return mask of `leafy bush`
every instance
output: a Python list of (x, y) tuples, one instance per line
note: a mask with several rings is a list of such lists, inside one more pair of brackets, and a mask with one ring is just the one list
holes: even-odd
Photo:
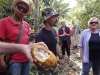
[(37, 68), (34, 63), (31, 63), (30, 75), (38, 75), (38, 71)]

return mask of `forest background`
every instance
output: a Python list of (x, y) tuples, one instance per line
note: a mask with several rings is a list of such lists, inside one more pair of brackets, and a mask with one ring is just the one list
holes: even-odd
[[(66, 0), (32, 0), (34, 1), (30, 0), (30, 3), (32, 7), (32, 11), (29, 15), (24, 18), (31, 26), (33, 30), (35, 30), (36, 33), (43, 25), (43, 19), (41, 15), (41, 12), (44, 8), (49, 7), (56, 9), (60, 15), (59, 17), (59, 21), (57, 27), (55, 27), (56, 30), (61, 26), (60, 21), (62, 20), (66, 20), (67, 27), (68, 25), (71, 29), (72, 27), (71, 21), (74, 20), (75, 20), (77, 24), (82, 28), (80, 29), (84, 29), (88, 28), (88, 27), (87, 23), (90, 18), (92, 17), (96, 17), (100, 19), (100, 0), (75, 0), (76, 1), (76, 5), (75, 6), (74, 1), (73, 3), (74, 7), (71, 7), (69, 1), (68, 3), (64, 1)], [(13, 14), (13, 10), (11, 6), (12, 4), (12, 0), (0, 0), (0, 19), (8, 16), (12, 14)], [(74, 0), (72, 0), (70, 0), (72, 1)]]

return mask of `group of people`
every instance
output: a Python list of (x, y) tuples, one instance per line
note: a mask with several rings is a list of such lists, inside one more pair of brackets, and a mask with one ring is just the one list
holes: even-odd
[[(30, 61), (34, 61), (32, 62), (36, 65), (39, 72), (39, 75), (58, 75), (58, 66), (50, 67), (46, 67), (39, 63), (33, 58), (32, 59), (31, 52), (31, 48), (32, 48), (36, 45), (40, 44), (44, 46), (50, 50), (57, 56), (59, 57), (59, 63), (61, 64), (63, 63), (61, 59), (62, 59), (62, 56), (60, 52), (57, 47), (56, 31), (53, 29), (53, 25), (54, 27), (58, 21), (58, 18), (59, 14), (55, 9), (51, 8), (47, 8), (42, 11), (42, 15), (44, 20), (43, 22), (44, 24), (43, 28), (41, 28), (39, 32), (37, 32), (35, 40), (35, 43), (31, 44), (30, 43), (31, 40), (34, 39), (31, 33), (32, 33), (30, 25), (25, 21), (23, 20), (24, 16), (28, 15), (31, 11), (31, 7), (28, 1), (29, 0), (13, 0), (13, 4), (12, 6), (14, 10), (14, 14), (0, 20), (0, 42), (1, 40), (0, 47), (0, 75), (5, 75), (6, 70), (8, 69), (8, 70), (11, 74), (12, 75), (29, 75), (30, 73)], [(10, 55), (11, 58), (10, 61), (8, 65), (5, 63), (4, 58), (2, 54), (3, 54), (6, 53), (6, 60), (8, 60)], [(16, 42), (17, 38), (19, 42), (16, 43)], [(20, 37), (20, 38), (17, 37), (21, 36)], [(7, 43), (2, 43), (5, 42)], [(31, 34), (31, 38), (30, 36)]]
[[(79, 58), (83, 59), (82, 60), (82, 69), (80, 73), (80, 75), (89, 75), (89, 73), (92, 66), (93, 75), (100, 75), (100, 57), (99, 59), (100, 53), (100, 31), (99, 26), (100, 22), (99, 24), (99, 19), (95, 17), (91, 17), (93, 18), (90, 18), (88, 22), (88, 26), (87, 26), (88, 28), (82, 31), (81, 35), (79, 35), (78, 26), (75, 22), (76, 21), (72, 21), (73, 26), (72, 29), (72, 37), (71, 41), (73, 41), (72, 44), (73, 44), (73, 48), (71, 49), (76, 49), (76, 47), (79, 51)], [(58, 30), (59, 36), (60, 42), (61, 40), (61, 45), (62, 55), (65, 56), (65, 49), (67, 52), (68, 58), (70, 61), (70, 48), (71, 42), (70, 44), (70, 39), (69, 39), (71, 34), (70, 33), (70, 28), (68, 28), (68, 27), (65, 22), (66, 21), (61, 21), (61, 25), (62, 25), (60, 29)]]
[(73, 24), (72, 31), (72, 39), (70, 39), (71, 34), (70, 32), (70, 28), (66, 25), (65, 21), (61, 21), (61, 25), (62, 25), (60, 29), (59, 27), (58, 34), (59, 38), (61, 47), (62, 54), (65, 59), (65, 50), (67, 51), (68, 59), (69, 61), (70, 59), (70, 49), (71, 41), (73, 41), (72, 44), (73, 44), (73, 48), (71, 49), (76, 49), (76, 47), (79, 51), (79, 58), (83, 59), (82, 60), (82, 69), (80, 73), (80, 75), (89, 75), (89, 73), (92, 66), (93, 75), (100, 75), (100, 57), (99, 59), (100, 53), (100, 31), (99, 26), (100, 22), (99, 24), (99, 19), (95, 17), (93, 17), (89, 19), (88, 24), (88, 28), (82, 31), (81, 35), (79, 35), (78, 26), (73, 20), (72, 23)]
[[(99, 20), (95, 17), (91, 18), (88, 23), (88, 27), (90, 27), (82, 32), (78, 45), (79, 34), (78, 31), (78, 26), (74, 23), (76, 22), (72, 21), (73, 26), (72, 30), (72, 34), (70, 29), (67, 25), (66, 27), (66, 21), (61, 21), (61, 27), (58, 31), (60, 44), (61, 46), (62, 54), (59, 50), (57, 44), (57, 34), (55, 30), (54, 31), (53, 26), (56, 26), (58, 21), (59, 14), (55, 9), (51, 8), (47, 8), (42, 11), (43, 22), (44, 26), (37, 32), (35, 39), (35, 43), (31, 44), (30, 45), (30, 41), (34, 39), (32, 35), (32, 37), (28, 37), (32, 34), (30, 25), (25, 21), (23, 20), (24, 16), (28, 15), (31, 11), (31, 7), (28, 1), (29, 0), (13, 0), (13, 4), (14, 14), (0, 20), (0, 55), (0, 74), (4, 74), (7, 68), (10, 71), (11, 75), (29, 75), (30, 69), (30, 61), (34, 63), (36, 65), (39, 72), (39, 75), (58, 75), (58, 66), (50, 67), (45, 67), (41, 64), (36, 61), (31, 55), (31, 48), (32, 48), (36, 45), (40, 44), (44, 46), (50, 50), (54, 53), (54, 55), (59, 57), (59, 60), (58, 60), (60, 64), (64, 64), (63, 63), (62, 59), (65, 59), (65, 50), (67, 51), (68, 59), (69, 62), (70, 60), (70, 50), (71, 40), (70, 36), (72, 35), (73, 37), (74, 42), (73, 43), (73, 47), (74, 49), (78, 47), (79, 45), (79, 57), (83, 59), (83, 65), (82, 70), (80, 75), (88, 75), (89, 72), (92, 65), (93, 73), (95, 75), (100, 75), (100, 65), (99, 67), (100, 62), (99, 58), (100, 54), (99, 37), (100, 39), (100, 31), (98, 28), (99, 24)], [(5, 60), (4, 62), (3, 54), (7, 54), (6, 57), (6, 61), (12, 53), (14, 53), (13, 54), (9, 63), (9, 65), (6, 65)], [(21, 36), (20, 40), (19, 38), (19, 43), (15, 44), (20, 32), (22, 25), (24, 26), (23, 29)], [(7, 43), (2, 43), (5, 42)]]
[[(12, 75), (29, 75), (30, 71), (30, 62), (29, 60), (33, 61), (34, 63), (35, 61), (33, 57), (32, 59), (31, 52), (31, 48), (38, 44), (41, 44), (45, 46), (45, 47), (47, 46), (43, 43), (39, 42), (40, 43), (35, 43), (31, 45), (29, 45), (30, 39), (32, 39), (32, 37), (30, 37), (31, 33), (32, 33), (30, 25), (25, 21), (23, 20), (24, 16), (28, 15), (31, 11), (31, 7), (28, 1), (29, 0), (13, 0), (12, 8), (14, 9), (14, 14), (0, 20), (0, 41), (2, 42), (6, 42), (6, 44), (4, 43), (0, 43), (1, 47), (0, 45), (1, 54), (0, 57), (0, 75), (5, 75), (5, 74), (8, 69), (11, 74)], [(5, 59), (7, 62), (10, 57), (10, 60), (8, 64), (6, 64), (5, 60), (4, 62), (4, 57), (1, 53), (5, 53), (7, 54), (5, 58)], [(5, 52), (6, 50), (7, 52), (7, 53)], [(14, 44), (15, 43), (17, 44)]]
[(78, 48), (79, 34), (79, 26), (74, 22), (76, 21), (72, 20), (72, 27), (73, 25), (72, 29), (67, 25), (65, 20), (62, 20), (61, 22), (61, 26), (58, 30), (59, 46), (60, 45), (61, 46), (62, 56), (66, 61), (66, 54), (65, 52), (67, 52), (68, 60), (67, 61), (70, 61), (70, 54), (71, 56), (70, 51), (70, 47), (72, 46), (73, 51), (74, 50)]

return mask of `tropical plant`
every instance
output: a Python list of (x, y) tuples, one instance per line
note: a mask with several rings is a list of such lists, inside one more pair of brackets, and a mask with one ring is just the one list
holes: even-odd
[(11, 5), (12, 5), (12, 0), (0, 0), (0, 19), (8, 16), (9, 14), (10, 16), (13, 12)]
[(99, 4), (100, 6), (100, 1), (98, 0), (90, 0), (86, 1), (86, 0), (82, 2), (85, 4), (81, 5), (78, 5), (72, 13), (70, 13), (70, 16), (71, 18), (76, 20), (79, 25), (80, 25), (82, 29), (88, 28), (88, 27), (87, 23), (90, 18), (92, 17), (96, 17), (100, 19), (100, 14), (99, 16), (100, 9)]

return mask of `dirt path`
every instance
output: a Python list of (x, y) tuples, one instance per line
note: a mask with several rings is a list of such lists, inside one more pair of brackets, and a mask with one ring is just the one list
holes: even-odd
[[(71, 50), (71, 59), (70, 63), (66, 62), (66, 65), (65, 63), (64, 68), (60, 69), (59, 70), (59, 75), (80, 75), (80, 73), (82, 66), (81, 61), (83, 60), (79, 59), (78, 58), (78, 49), (74, 50)], [(93, 75), (91, 73), (90, 71), (90, 75)], [(67, 58), (67, 57), (66, 56), (66, 58)]]

